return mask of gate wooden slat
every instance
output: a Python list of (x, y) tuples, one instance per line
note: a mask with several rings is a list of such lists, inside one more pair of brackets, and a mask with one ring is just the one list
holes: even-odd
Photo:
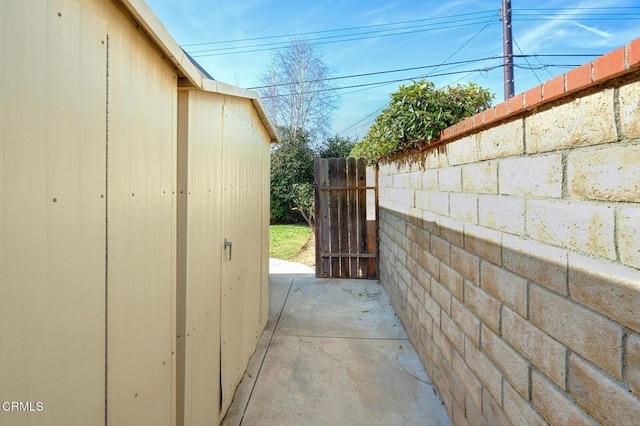
[(367, 221), (367, 209), (371, 207), (371, 202), (367, 204), (367, 198), (373, 196), (372, 201), (375, 205), (376, 186), (367, 187), (367, 175), (366, 162), (362, 160), (332, 159), (315, 159), (314, 164), (316, 215), (316, 276), (338, 278), (375, 278), (377, 274), (377, 220)]
[[(339, 192), (327, 191), (329, 203), (329, 212), (327, 224), (328, 225), (329, 247), (327, 247), (329, 252), (340, 252), (339, 241), (339, 224), (340, 220), (339, 213)], [(338, 186), (343, 185), (339, 174), (338, 165), (338, 159), (332, 157), (329, 161), (329, 168), (328, 172), (329, 178), (329, 186)], [(340, 262), (340, 258), (330, 258), (330, 277), (341, 277)]]
[(322, 161), (318, 156), (314, 160), (315, 203), (315, 208), (316, 228), (315, 232), (316, 242), (316, 274), (320, 277), (330, 277), (330, 259), (322, 257), (323, 248), (329, 247), (329, 233), (328, 225), (329, 221), (328, 202), (328, 192), (318, 190), (322, 187), (328, 186), (328, 171), (329, 163), (326, 161)]
[[(330, 218), (329, 193), (324, 192), (321, 194), (322, 206), (322, 220), (324, 221), (323, 232), (321, 239), (322, 245), (322, 250), (327, 250), (330, 246), (330, 231), (331, 233), (330, 225), (331, 221)], [(321, 161), (321, 181), (322, 185), (330, 186), (329, 175), (329, 161)], [(331, 259), (323, 258), (322, 261), (322, 277), (331, 277)]]
[(321, 162), (319, 157), (314, 157), (314, 206), (315, 210), (314, 212), (316, 220), (315, 229), (315, 261), (316, 271), (321, 271), (322, 267), (322, 262), (321, 249), (322, 245), (320, 240), (323, 234), (323, 227), (324, 223), (321, 219), (322, 214), (321, 197), (322, 192), (318, 189), (322, 185), (321, 174)]
[[(348, 240), (348, 254), (358, 254), (357, 246), (358, 230), (357, 199), (358, 194), (357, 189), (356, 160), (350, 157), (347, 161), (346, 177), (348, 190), (347, 191), (347, 206), (348, 230), (347, 234)], [(358, 259), (354, 257), (348, 257), (348, 278), (357, 278), (358, 276), (357, 270), (358, 264)]]
[[(349, 248), (348, 237), (349, 233), (348, 222), (347, 197), (348, 190), (344, 191), (340, 191), (336, 193), (338, 209), (338, 223), (339, 231), (338, 252), (343, 253), (349, 253)], [(340, 181), (336, 182), (337, 185), (342, 186), (346, 186), (347, 184), (346, 171), (346, 159), (340, 157), (337, 164), (337, 171)], [(340, 276), (347, 278), (349, 277), (349, 258), (340, 258)]]

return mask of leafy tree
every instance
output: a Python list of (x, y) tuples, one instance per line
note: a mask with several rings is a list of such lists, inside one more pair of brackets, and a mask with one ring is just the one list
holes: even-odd
[(324, 158), (338, 157), (342, 158), (347, 157), (356, 142), (348, 138), (336, 136), (327, 139), (315, 153), (308, 147), (308, 135), (301, 131), (295, 132), (285, 128), (280, 128), (279, 132), (283, 135), (281, 143), (272, 153), (271, 186), (271, 218), (278, 222), (298, 222), (303, 218), (314, 230), (315, 218), (315, 198), (313, 176), (313, 158), (314, 154)]
[(353, 157), (366, 159), (372, 164), (381, 159), (388, 158), (396, 153), (409, 150), (424, 144), (428, 144), (439, 136), (440, 131), (489, 107), (494, 96), (490, 91), (472, 83), (467, 86), (459, 85), (436, 89), (434, 83), (423, 80), (406, 85), (402, 85), (397, 92), (392, 93), (389, 107), (383, 110), (365, 137), (357, 143), (351, 153)]
[(309, 225), (312, 231), (315, 232), (315, 191), (313, 183), (303, 182), (305, 183), (297, 183), (292, 185), (293, 210), (298, 211)]
[(299, 38), (290, 41), (288, 48), (276, 51), (272, 57), (269, 66), (257, 76), (260, 86), (254, 88), (258, 90), (268, 115), (275, 123), (277, 127), (291, 129), (295, 135), (297, 131), (302, 130), (306, 133), (305, 138), (309, 139), (312, 143), (327, 135), (330, 127), (331, 116), (339, 104), (339, 97), (333, 89), (332, 80), (326, 80), (332, 76), (332, 70), (321, 54), (314, 50), (313, 46)]
[(330, 137), (318, 148), (317, 154), (322, 158), (348, 158), (350, 153), (356, 142), (356, 140), (346, 137), (341, 137), (336, 135), (332, 137)]
[(271, 154), (271, 219), (277, 222), (286, 223), (295, 223), (300, 222), (302, 218), (299, 212), (293, 210), (296, 206), (294, 199), (295, 193), (293, 189), (296, 184), (308, 184), (313, 186), (314, 170), (313, 158), (314, 154), (309, 145), (309, 134), (301, 129), (278, 128), (281, 139), (280, 144), (276, 145)]

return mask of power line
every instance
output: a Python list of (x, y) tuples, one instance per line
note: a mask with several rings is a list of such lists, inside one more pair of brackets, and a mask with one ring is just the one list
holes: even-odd
[[(606, 17), (611, 20), (618, 20), (618, 18), (629, 19), (629, 14), (615, 13), (566, 13), (567, 8), (549, 8), (545, 9), (541, 8), (537, 9), (532, 8), (528, 9), (521, 8), (512, 10), (519, 15), (521, 21), (532, 20), (565, 20), (574, 19), (578, 16), (586, 16), (587, 20), (590, 18), (600, 17), (604, 21)], [(482, 61), (487, 61), (487, 65), (481, 69), (447, 72), (408, 79), (400, 79), (388, 80), (380, 82), (368, 83), (323, 89), (317, 91), (338, 90), (343, 90), (353, 88), (359, 88), (358, 90), (354, 90), (348, 93), (353, 93), (388, 84), (414, 79), (467, 73), (467, 77), (475, 73), (487, 73), (492, 70), (502, 67), (503, 65), (489, 67), (488, 65), (494, 60), (500, 58), (495, 56), (493, 57), (478, 59)], [(521, 55), (512, 55), (513, 58), (524, 58), (526, 65), (513, 64), (518, 68), (531, 70), (539, 82), (541, 81), (535, 70), (545, 69), (548, 73), (548, 68), (553, 67), (574, 67), (579, 65), (559, 64), (543, 64), (539, 58), (547, 56), (566, 57), (593, 57), (602, 55), (600, 54), (581, 54), (525, 55), (520, 47), (514, 40)], [(315, 40), (341, 39), (323, 43), (319, 42), (313, 44), (324, 44), (349, 41), (356, 35), (368, 35), (368, 37), (357, 38), (354, 40), (380, 37), (372, 34), (395, 32), (391, 34), (384, 34), (384, 36), (402, 35), (396, 31), (403, 29), (419, 28), (422, 26), (414, 26), (405, 28), (394, 28), (355, 34), (344, 34), (335, 36), (319, 38)], [(353, 78), (419, 69), (434, 68), (434, 72), (439, 66), (429, 65), (421, 67), (415, 67), (400, 69), (358, 74), (346, 76), (329, 78), (328, 80), (336, 80), (340, 79)], [(389, 103), (386, 103), (372, 113), (352, 124), (337, 134), (342, 134), (354, 128), (359, 128), (358, 124), (362, 123), (382, 109)], [(640, 8), (604, 8), (572, 8), (569, 10), (593, 10), (640, 9)], [(560, 11), (549, 17), (541, 17), (541, 13), (526, 13), (532, 11)], [(479, 34), (476, 34), (448, 58), (441, 65), (472, 41)], [(352, 27), (355, 29), (389, 26), (391, 24), (379, 24), (374, 26)], [(541, 64), (538, 66), (532, 65), (527, 58), (534, 57)], [(270, 39), (286, 36), (271, 36), (265, 37), (252, 38), (251, 40)], [(316, 34), (328, 32), (341, 31), (339, 30), (327, 30), (300, 34)], [(282, 94), (266, 97), (277, 97), (295, 95), (295, 93)], [(480, 31), (481, 32), (493, 22), (489, 20)], [(286, 43), (280, 42), (258, 46), (280, 45)], [(425, 22), (422, 20), (411, 20), (404, 23)], [(245, 46), (228, 49), (246, 49), (253, 46)], [(276, 86), (286, 86), (296, 83), (283, 83)], [(434, 30), (434, 28), (423, 29), (415, 32)], [(266, 86), (252, 87), (252, 89), (264, 88)], [(478, 13), (481, 14), (494, 13), (491, 11)], [(463, 63), (475, 62), (476, 60), (470, 61), (460, 61)], [(210, 55), (199, 55), (202, 56), (216, 56), (217, 54)], [(446, 65), (458, 64), (458, 62), (454, 62)], [(256, 51), (273, 49), (257, 49)], [(474, 19), (465, 19), (464, 21), (475, 20)], [(201, 43), (195, 45), (202, 45), (208, 43)], [(245, 53), (241, 51), (231, 53)], [(215, 42), (210, 44), (223, 43), (221, 42)], [(215, 48), (207, 51), (216, 51)], [(460, 26), (473, 25), (473, 24), (460, 25)], [(464, 14), (467, 16), (475, 14)], [(571, 18), (562, 18), (566, 16)]]
[[(481, 73), (477, 73), (476, 77), (473, 80), (474, 84), (477, 81), (480, 76), (483, 76), (482, 71)], [(459, 79), (455, 81), (455, 83), (459, 82), (461, 79), (466, 78), (467, 78), (473, 74), (475, 73), (471, 73), (466, 76)], [(495, 59), (489, 59), (485, 65), (485, 68), (489, 66), (489, 64)], [(488, 77), (488, 72), (487, 75)]]
[[(503, 64), (492, 66), (479, 69), (456, 71), (433, 74), (425, 76), (402, 79), (390, 80), (382, 82), (370, 83), (333, 88), (323, 89), (306, 93), (313, 93), (334, 90), (339, 90), (357, 87), (361, 87), (394, 83), (410, 80), (416, 80), (428, 77), (438, 77), (459, 74), (463, 74), (467, 73), (467, 76), (479, 72), (488, 72), (505, 66)], [(542, 64), (539, 66), (514, 64), (514, 67), (531, 71), (545, 69), (552, 67), (567, 68), (574, 68), (580, 65), (578, 64)], [(339, 135), (343, 134), (351, 130), (354, 130), (363, 126), (354, 127), (361, 123), (380, 111), (389, 104), (387, 101), (385, 104), (370, 114), (337, 133)], [(271, 96), (266, 96), (265, 98), (292, 96), (296, 94), (294, 93)], [(486, 58), (492, 60), (498, 57)]]
[(621, 10), (636, 9), (640, 9), (640, 6), (633, 6), (625, 7), (619, 6), (617, 7), (577, 7), (555, 8), (513, 8), (513, 11), (543, 11), (568, 10), (566, 9), (575, 10)]
[[(337, 134), (340, 135), (346, 132), (346, 131), (350, 131), (353, 132), (363, 127), (371, 124), (376, 121), (375, 120), (374, 118), (373, 120), (369, 120), (357, 126), (344, 131), (340, 133)], [(380, 112), (384, 106), (383, 107), (373, 113), (375, 113)]]
[[(311, 39), (309, 43), (311, 45), (317, 45), (330, 44), (342, 42), (364, 40), (374, 38), (411, 34), (435, 31), (446, 29), (457, 28), (485, 24), (494, 24), (499, 21), (494, 20), (485, 21), (470, 23), (437, 27), (438, 28), (428, 28), (420, 30), (406, 31), (387, 34), (381, 34), (374, 36), (357, 37), (338, 40), (315, 42)], [(215, 53), (207, 53), (193, 54), (190, 56), (195, 57), (217, 56), (242, 53), (251, 53), (255, 52), (276, 50), (286, 48), (288, 48), (289, 44), (288, 42), (279, 42), (281, 43), (265, 44), (265, 46), (274, 46), (265, 48), (242, 50), (230, 51)], [(246, 49), (246, 47), (238, 47), (234, 49)], [(231, 50), (235, 48), (227, 48)]]
[[(439, 65), (435, 67), (433, 71), (437, 69), (450, 59), (452, 58), (479, 35), (490, 25), (488, 24), (485, 26), (468, 40), (464, 43), (443, 61)], [(353, 124), (346, 129), (339, 133), (340, 134), (344, 133), (353, 128), (353, 126), (357, 125), (368, 118), (382, 110), (389, 102), (387, 101), (379, 108), (372, 113), (367, 116), (363, 119), (354, 124)], [(357, 129), (363, 126), (360, 126), (355, 128)], [(461, 63), (464, 61), (458, 61)]]
[[(440, 64), (432, 64), (428, 65), (404, 68), (387, 70), (356, 74), (318, 79), (283, 83), (271, 85), (257, 86), (246, 88), (252, 90), (274, 87), (289, 86), (300, 84), (356, 78), (364, 77), (368, 76), (386, 74), (432, 68), (436, 69), (443, 66), (459, 65), (497, 59), (503, 59), (504, 57), (500, 55), (460, 61), (445, 62), (461, 49), (459, 49), (451, 55)], [(520, 55), (513, 55), (514, 58), (547, 57), (595, 57), (603, 55), (601, 54), (532, 54), (528, 55), (522, 54)]]
[[(313, 38), (309, 44), (313, 46), (371, 39), (376, 38), (431, 32), (440, 30), (464, 27), (485, 24), (491, 25), (499, 22), (496, 20), (489, 20), (470, 23), (444, 26), (409, 31), (405, 31), (359, 37), (350, 37), (354, 34), (332, 37), (326, 37), (331, 39), (341, 37), (347, 37), (342, 39), (315, 42)], [(190, 53), (192, 57), (196, 58), (260, 52), (265, 51), (270, 51), (288, 48), (290, 42), (279, 42), (275, 43), (270, 43), (246, 46), (242, 46), (213, 49), (208, 49)], [(517, 21), (572, 21), (576, 18), (557, 18), (550, 17), (546, 18), (518, 18)], [(640, 20), (640, 14), (638, 18), (628, 17), (614, 19), (582, 18), (581, 21), (590, 21), (613, 20), (617, 21), (628, 20)], [(390, 31), (396, 31), (399, 29), (389, 30)], [(259, 47), (254, 49), (253, 47)]]
[[(361, 123), (373, 116), (382, 110), (388, 103), (388, 102), (381, 107), (376, 110), (362, 119), (351, 125), (345, 129), (338, 133), (338, 135), (344, 134), (345, 133), (351, 130), (355, 130), (363, 126), (354, 127)], [(363, 124), (364, 125), (368, 123)]]
[[(523, 56), (528, 65), (531, 66), (526, 56), (524, 56), (524, 53), (517, 42), (515, 38), (512, 37), (514, 43), (517, 48)], [(541, 80), (535, 71), (535, 70), (532, 69), (533, 74), (541, 85), (543, 84)]]
[[(401, 82), (409, 80), (415, 80), (422, 79), (428, 77), (438, 77), (458, 74), (480, 72), (484, 72), (503, 67), (503, 63), (495, 66), (482, 69), (467, 70), (446, 72), (437, 74), (433, 74), (417, 77), (403, 79), (389, 80), (384, 82), (368, 83), (357, 85), (340, 87), (336, 88), (322, 89), (316, 91), (308, 92), (306, 93), (312, 93), (325, 91), (332, 90), (338, 90), (356, 87), (360, 87), (384, 83), (384, 84)], [(285, 94), (272, 96), (266, 96), (265, 98), (288, 96), (292, 96), (296, 93), (289, 94)], [(380, 110), (385, 107), (388, 102), (376, 111), (374, 113)], [(343, 131), (337, 134), (341, 134), (348, 130), (348, 129)], [(374, 114), (370, 114), (366, 119), (367, 118)]]
[[(416, 25), (396, 28), (362, 32), (346, 34), (313, 38), (309, 40), (315, 42), (321, 40), (326, 40), (363, 35), (386, 33), (394, 31), (405, 30), (420, 28), (426, 30), (424, 23), (420, 25)], [(206, 49), (190, 51), (190, 53), (194, 54), (208, 52), (228, 51), (229, 50), (250, 48), (254, 47), (277, 46), (283, 45), (288, 46), (290, 41), (282, 41), (280, 42), (276, 42), (239, 46)], [(449, 22), (433, 24), (436, 25), (472, 21), (476, 21), (478, 18), (469, 18)], [(440, 27), (436, 28), (427, 28), (433, 30), (440, 29)], [(401, 35), (405, 33), (397, 33)]]
[[(328, 36), (311, 39), (309, 45), (320, 45), (363, 40), (382, 37), (386, 37), (419, 33), (484, 24), (490, 25), (497, 22), (492, 17), (494, 10), (472, 14), (449, 15), (448, 17), (455, 17), (475, 15), (485, 15), (472, 18), (459, 19), (445, 22), (435, 22), (425, 29), (423, 25), (418, 25), (384, 29), (374, 31), (360, 32)], [(565, 13), (561, 12), (551, 16), (542, 16), (538, 14), (518, 14), (513, 18), (519, 21), (566, 21), (578, 18), (583, 21), (607, 20), (611, 21), (626, 20), (640, 20), (640, 14), (589, 14)], [(277, 42), (263, 43), (246, 45), (214, 48), (189, 51), (193, 57), (207, 57), (277, 50), (289, 47), (289, 41), (279, 41)], [(286, 37), (291, 37), (282, 35), (280, 36), (271, 36), (215, 42), (195, 43), (183, 46), (194, 46), (218, 44), (255, 40), (262, 40)], [(302, 33), (298, 35), (318, 34), (393, 25), (394, 24), (379, 24), (375, 25), (344, 29), (326, 30)], [(431, 18), (419, 20), (401, 21), (407, 23), (433, 20), (444, 18)], [(567, 10), (565, 9), (548, 9), (552, 10)], [(444, 25), (456, 23), (455, 25)]]
[[(439, 65), (441, 65), (445, 63), (454, 56), (458, 53), (465, 47), (474, 39), (484, 31), (490, 24), (487, 24), (457, 49), (448, 57)], [(433, 70), (435, 71), (438, 67), (437, 67)]]
[[(513, 18), (519, 21), (577, 21), (575, 14), (574, 16), (564, 18), (560, 17), (559, 18), (551, 17), (540, 17), (522, 18), (517, 16)], [(579, 21), (615, 21), (636, 20), (640, 19), (640, 15), (637, 17), (627, 17), (629, 16), (618, 18), (596, 18), (598, 17), (590, 18), (579, 18)]]
[[(628, 16), (630, 12), (619, 13), (583, 13), (570, 11), (566, 11), (567, 9), (561, 12), (555, 12), (543, 14), (539, 13), (536, 11), (522, 11), (522, 9), (513, 9), (513, 12), (519, 14), (523, 16), (539, 16), (543, 15), (560, 16), (586, 16), (607, 17), (614, 16), (612, 17), (623, 16)], [(638, 12), (631, 12), (631, 14), (635, 15), (640, 13), (640, 8), (638, 8)]]
[[(383, 109), (388, 104), (388, 100), (386, 103), (364, 118), (349, 126), (345, 129), (338, 133), (339, 135), (347, 132), (348, 131), (357, 129), (369, 123), (368, 122), (357, 126), (361, 123), (377, 113)], [(492, 69), (498, 68), (501, 66), (494, 67), (490, 67), (487, 65), (496, 57), (492, 57), (483, 59), (483, 60), (487, 60), (487, 64), (486, 64), (484, 69), (480, 70), (473, 70), (469, 72), (461, 78), (465, 78), (479, 71), (480, 75), (483, 72), (488, 73), (488, 71)], [(486, 25), (477, 33), (450, 55), (441, 65), (450, 59), (467, 45), (483, 31), (486, 29)], [(529, 55), (526, 55), (521, 51), (521, 55), (514, 55), (511, 57), (522, 57), (526, 59)], [(597, 54), (595, 55), (584, 55), (587, 56), (601, 56), (601, 54)], [(543, 58), (543, 55), (539, 55), (535, 57), (540, 62), (538, 56)], [(568, 56), (580, 56), (582, 55), (569, 54)], [(375, 85), (377, 88), (381, 85), (380, 83)], [(385, 82), (381, 84), (390, 84)], [(548, 71), (548, 67), (544, 67)], [(464, 74), (466, 72), (459, 72)], [(435, 76), (434, 74), (429, 77)], [(459, 79), (455, 81), (461, 81)], [(396, 80), (391, 82), (397, 82)], [(360, 89), (363, 90), (368, 90), (366, 89)], [(437, 69), (437, 67), (433, 70)]]
[(573, 54), (569, 53), (565, 54), (560, 53), (558, 54), (529, 54), (513, 55), (514, 58), (525, 57), (596, 57), (601, 56), (604, 54), (602, 53), (595, 53)]
[(518, 64), (514, 64), (514, 67), (527, 70), (537, 70), (546, 69), (552, 67), (563, 68), (567, 68), (571, 69), (580, 66), (580, 64), (542, 64), (538, 66), (534, 66), (529, 64), (525, 65)]
[[(354, 131), (370, 123), (368, 122), (364, 123), (358, 126), (358, 125), (371, 117), (379, 112), (383, 109), (388, 105), (388, 100), (387, 102), (367, 116), (352, 124), (343, 130), (337, 133), (337, 135), (341, 135), (349, 131)], [(504, 65), (500, 65), (480, 70), (468, 70), (462, 71), (448, 72), (437, 74), (431, 74), (427, 76), (412, 78), (406, 80), (416, 80), (420, 78), (432, 77), (436, 77), (449, 75), (460, 74), (468, 73), (467, 76), (479, 71), (481, 72), (502, 67)], [(404, 80), (391, 80), (386, 82), (378, 83), (371, 83), (374, 84), (387, 84), (399, 82)], [(335, 88), (335, 90), (339, 90), (341, 88)]]
[(390, 83), (378, 83), (380, 84), (368, 87), (350, 91), (342, 93), (341, 95), (343, 96), (351, 94), (365, 91), (377, 88), (378, 87), (382, 87)]
[[(443, 65), (460, 51), (488, 27), (488, 24), (479, 31), (457, 49), (439, 65), (433, 66), (416, 67), (405, 69), (404, 70), (420, 69), (432, 67), (435, 67), (434, 70)], [(360, 89), (349, 93), (351, 93), (371, 88), (370, 86), (380, 87), (382, 85), (389, 84), (398, 81), (393, 81), (389, 82), (375, 83), (368, 85), (360, 85), (344, 87), (343, 89), (357, 87), (366, 87), (366, 89)], [(386, 103), (364, 119), (358, 122), (339, 133), (339, 135), (349, 130), (354, 126), (384, 108), (388, 102)], [(446, 64), (447, 66), (459, 64), (463, 64), (472, 62), (483, 61), (490, 58), (482, 58), (482, 59), (467, 61), (460, 61)], [(402, 71), (403, 70), (390, 70), (390, 71), (372, 73), (368, 73), (365, 75), (380, 74)], [(361, 74), (362, 75), (349, 76), (346, 78), (365, 76)], [(271, 87), (271, 86), (254, 87), (253, 89), (260, 88)], [(283, 85), (299, 84), (297, 83), (284, 83)], [(344, 78), (346, 77), (338, 77), (329, 79), (337, 79)], [(468, 75), (472, 74), (476, 71), (471, 71)], [(431, 76), (433, 75), (431, 74), (424, 77)], [(340, 88), (336, 88), (337, 91)]]
[(610, 14), (599, 14), (577, 13), (556, 13), (549, 15), (545, 15), (537, 13), (516, 13), (513, 15), (520, 16), (534, 16), (532, 17), (550, 16), (555, 17), (560, 16), (579, 17), (581, 16), (594, 17), (598, 18), (602, 20), (606, 20), (610, 17), (623, 17), (636, 16), (640, 15), (640, 13), (634, 13), (628, 14), (630, 13)]
[[(548, 68), (545, 68), (545, 70), (549, 75), (552, 78), (555, 76), (550, 72)], [(543, 65), (539, 58), (537, 57), (535, 57), (536, 61), (541, 65)]]
[(278, 38), (285, 38), (293, 36), (302, 36), (335, 32), (340, 32), (379, 27), (396, 25), (409, 24), (421, 22), (468, 16), (493, 14), (497, 11), (492, 10), (487, 11), (449, 15), (438, 17), (417, 19), (413, 20), (399, 21), (389, 23), (379, 24), (333, 29), (306, 32), (295, 34), (288, 34), (276, 35), (238, 39), (195, 43), (183, 44), (182, 47), (203, 45), (216, 44), (221, 44), (239, 42), (262, 40)]
[[(393, 83), (423, 79), (427, 77), (437, 77), (469, 72), (489, 71), (490, 70), (502, 67), (502, 65), (498, 65), (488, 69), (482, 69), (459, 71), (455, 71), (436, 74), (425, 75), (414, 77), (397, 79), (389, 80), (381, 82), (367, 83), (332, 88), (320, 89), (312, 91), (304, 92), (307, 93), (317, 93), (321, 92), (337, 90), (341, 90), (351, 88), (364, 87), (378, 84), (382, 84)], [(266, 96), (262, 97), (263, 99), (279, 97), (294, 96), (299, 93), (288, 93), (286, 94), (279, 94), (270, 96)]]
[[(286, 38), (294, 36), (303, 36), (321, 34), (336, 32), (343, 32), (364, 29), (406, 24), (411, 24), (419, 22), (442, 20), (449, 18), (456, 18), (468, 16), (489, 15), (493, 15), (497, 13), (497, 8), (485, 11), (450, 15), (446, 15), (439, 17), (426, 18), (369, 25), (332, 29), (305, 32), (293, 34), (285, 34), (255, 37), (235, 39), (190, 43), (180, 45), (183, 47), (211, 45), (273, 39), (282, 38)], [(514, 13), (535, 11), (534, 12), (546, 11), (549, 12), (558, 12), (554, 15), (558, 15), (562, 13), (557, 11), (575, 10), (579, 11), (584, 10), (604, 10), (608, 11), (615, 10), (638, 10), (640, 13), (640, 7), (573, 7), (571, 8), (511, 8)], [(599, 14), (602, 15), (617, 15), (626, 16), (629, 14)], [(595, 14), (588, 14), (592, 16)]]
[[(287, 86), (307, 83), (311, 83), (334, 80), (338, 80), (384, 74), (400, 72), (416, 70), (420, 69), (437, 68), (443, 65), (444, 63), (434, 65), (428, 65), (413, 67), (380, 71), (335, 77), (331, 77), (320, 79), (309, 80), (268, 85), (251, 87), (247, 88), (247, 89), (251, 90), (274, 87), (281, 86)], [(486, 60), (491, 58), (482, 58), (478, 59), (474, 59), (449, 63), (446, 65), (454, 65), (471, 63)]]

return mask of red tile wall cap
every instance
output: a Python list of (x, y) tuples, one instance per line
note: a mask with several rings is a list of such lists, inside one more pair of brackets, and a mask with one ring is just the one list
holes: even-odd
[(473, 116), (474, 127), (477, 127), (482, 125), (483, 123), (483, 114), (481, 111)]
[(532, 88), (523, 93), (518, 94), (508, 100), (455, 124), (440, 132), (439, 140), (456, 138), (464, 133), (469, 133), (475, 128), (481, 127), (508, 116), (516, 114), (522, 110), (532, 108), (572, 92), (587, 88), (595, 83), (618, 76), (627, 70), (633, 68), (640, 67), (640, 38), (637, 38), (624, 47), (615, 50), (594, 60), (547, 81), (541, 85)]
[(543, 84), (543, 100), (547, 101), (548, 100), (557, 98), (561, 96), (565, 93), (565, 76), (566, 75), (562, 74), (548, 81)]
[(518, 112), (522, 110), (523, 108), (523, 94), (521, 93), (514, 96), (508, 100), (509, 112), (509, 114), (513, 114)]
[(537, 105), (541, 103), (542, 99), (542, 87), (543, 86), (539, 85), (525, 92), (524, 97), (524, 102), (525, 108), (530, 108)]
[(566, 74), (566, 84), (567, 92), (573, 91), (584, 88), (588, 87), (592, 82), (592, 62), (589, 62), (581, 66), (571, 70)]
[(495, 113), (496, 119), (500, 119), (508, 115), (508, 101), (505, 101), (495, 106)]
[(625, 47), (620, 48), (615, 50), (598, 58), (593, 61), (593, 81), (596, 82), (611, 78), (625, 72)]
[(464, 122), (464, 127), (466, 131), (470, 130), (474, 127), (473, 122), (473, 117), (468, 117)]
[(640, 38), (638, 38), (629, 43), (627, 51), (627, 63), (629, 68), (632, 68), (640, 66)]
[(483, 123), (486, 124), (490, 123), (494, 121), (495, 121), (495, 106), (483, 111)]

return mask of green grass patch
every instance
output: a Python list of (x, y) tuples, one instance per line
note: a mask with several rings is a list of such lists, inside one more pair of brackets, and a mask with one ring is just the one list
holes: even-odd
[(291, 259), (301, 251), (311, 235), (311, 230), (308, 226), (300, 225), (270, 225), (270, 257), (286, 260)]

